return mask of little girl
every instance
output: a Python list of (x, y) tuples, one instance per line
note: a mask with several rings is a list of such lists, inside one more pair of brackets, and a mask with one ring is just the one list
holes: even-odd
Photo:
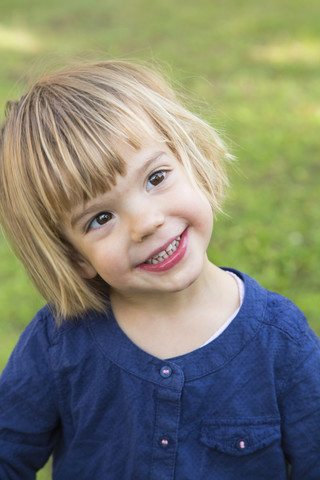
[(144, 66), (112, 61), (73, 67), (41, 78), (19, 102), (10, 102), (0, 139), (0, 209), (3, 228), (36, 286), (48, 302), (24, 331), (0, 379), (0, 480), (31, 480), (53, 452), (53, 480), (286, 480), (320, 480), (320, 348), (317, 336), (310, 330), (302, 313), (287, 299), (266, 290), (245, 274), (231, 268), (218, 268), (209, 261), (206, 252), (211, 235), (214, 216), (220, 210), (226, 179), (224, 165), (230, 156), (214, 130), (182, 106), (166, 82)]

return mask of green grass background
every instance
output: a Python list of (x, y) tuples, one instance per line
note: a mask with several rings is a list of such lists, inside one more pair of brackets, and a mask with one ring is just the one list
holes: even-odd
[[(319, 20), (320, 8), (318, 0), (271, 0), (267, 3), (255, 0), (113, 0), (89, 2), (82, 0), (1, 0), (0, 35), (0, 112), (4, 111), (5, 102), (21, 93), (28, 82), (44, 69), (63, 65), (71, 59), (120, 58), (150, 60), (160, 64), (202, 115), (224, 134), (238, 160), (237, 167), (230, 172), (231, 186), (225, 206), (226, 216), (220, 216), (216, 222), (209, 255), (216, 264), (236, 267), (252, 275), (266, 287), (290, 297), (306, 314), (313, 329), (320, 335), (319, 300), (320, 280), (320, 218), (319, 197), (320, 163), (319, 157), (320, 97), (320, 51)], [(20, 333), (43, 302), (0, 236), (0, 371), (4, 365)], [(46, 466), (36, 477), (42, 480), (50, 479), (50, 467)]]

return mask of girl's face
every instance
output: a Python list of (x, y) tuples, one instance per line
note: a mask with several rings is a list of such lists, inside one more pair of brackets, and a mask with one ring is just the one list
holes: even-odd
[(192, 183), (185, 169), (166, 144), (153, 140), (143, 141), (141, 149), (137, 150), (125, 144), (121, 145), (118, 150), (127, 165), (126, 176), (117, 176), (117, 183), (112, 189), (73, 210), (64, 223), (65, 234), (79, 254), (78, 263), (84, 277), (92, 278), (98, 274), (117, 294), (142, 296), (161, 293), (181, 292), (200, 279), (208, 263), (206, 252), (211, 235), (213, 222), (213, 214), (209, 203), (204, 193)]

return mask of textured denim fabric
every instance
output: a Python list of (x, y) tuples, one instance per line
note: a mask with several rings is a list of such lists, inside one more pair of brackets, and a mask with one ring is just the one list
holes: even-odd
[(54, 480), (266, 480), (286, 480), (289, 466), (292, 480), (320, 480), (320, 353), (319, 340), (309, 328), (303, 314), (288, 300), (261, 287), (250, 277), (233, 270), (245, 281), (245, 297), (238, 315), (219, 337), (204, 347), (182, 356), (163, 361), (148, 354), (133, 344), (120, 329), (112, 315), (90, 315), (57, 328), (48, 307), (41, 310), (22, 335), (0, 380), (0, 480), (27, 480), (35, 478), (35, 473), (54, 451), (53, 476)]

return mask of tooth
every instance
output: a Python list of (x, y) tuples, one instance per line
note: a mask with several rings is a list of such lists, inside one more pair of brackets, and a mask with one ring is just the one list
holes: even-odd
[(158, 253), (156, 256), (152, 257), (145, 262), (148, 264), (157, 264), (162, 262), (170, 256), (176, 251), (179, 246), (181, 238), (181, 236), (178, 236), (177, 238), (170, 243), (166, 249)]

